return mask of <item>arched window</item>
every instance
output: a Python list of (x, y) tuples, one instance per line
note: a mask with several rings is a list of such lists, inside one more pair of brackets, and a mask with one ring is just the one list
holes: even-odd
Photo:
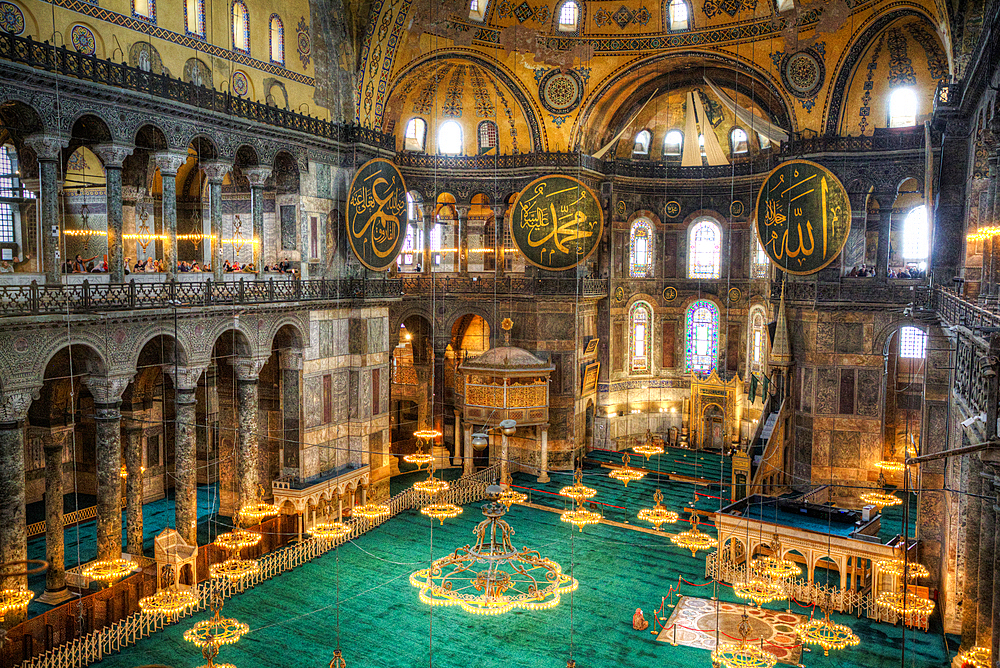
[(249, 21), (248, 11), (242, 0), (234, 0), (232, 7), (232, 40), (234, 49), (248, 54), (250, 50), (250, 44)]
[(652, 226), (648, 220), (639, 218), (631, 226), (629, 258), (629, 277), (634, 278), (651, 278), (653, 271), (653, 239)]
[(406, 193), (408, 223), (401, 250), (397, 258), (397, 264), (400, 268), (413, 266), (422, 248), (422, 236), (419, 231), (422, 227), (422, 220), (419, 207), (411, 193)]
[(713, 303), (707, 300), (699, 300), (692, 303), (687, 312), (686, 351), (686, 370), (706, 375), (716, 368), (718, 355), (719, 311)]
[(440, 153), (454, 155), (461, 154), (463, 145), (462, 129), (459, 123), (453, 120), (449, 120), (441, 124), (438, 130), (438, 148)]
[(926, 261), (929, 254), (929, 234), (927, 214), (927, 208), (924, 204), (912, 209), (907, 215), (903, 224), (902, 237), (902, 256), (904, 260)]
[(899, 356), (903, 358), (916, 359), (925, 359), (927, 335), (924, 331), (916, 327), (910, 326), (905, 326), (900, 329), (899, 346)]
[(496, 124), (492, 121), (487, 120), (481, 122), (478, 127), (479, 154), (488, 153), (492, 149), (496, 149), (498, 140), (498, 132)]
[(573, 32), (577, 30), (579, 18), (580, 10), (579, 6), (575, 0), (566, 0), (561, 6), (559, 10), (558, 25), (559, 30), (565, 32)]
[(651, 133), (647, 130), (642, 130), (635, 136), (633, 154), (648, 155), (651, 138)]
[(133, 10), (133, 17), (145, 21), (156, 24), (156, 13), (155, 0), (133, 0), (132, 8)]
[(912, 88), (905, 87), (903, 88), (896, 88), (891, 94), (889, 102), (889, 128), (910, 127), (916, 125), (917, 105), (917, 98), (915, 93)]
[(651, 327), (652, 317), (652, 309), (649, 304), (643, 301), (638, 301), (633, 306), (630, 313), (629, 332), (630, 368), (632, 372), (645, 372), (650, 370)]
[(470, 0), (469, 11), (469, 18), (476, 21), (484, 21), (488, 7), (489, 0)]
[(705, 141), (704, 134), (699, 134), (698, 140), (699, 144), (700, 151), (701, 157), (706, 157), (705, 145)]
[(736, 126), (730, 133), (731, 149), (733, 154), (748, 153), (748, 136), (745, 130)]
[(429, 235), (431, 258), (431, 262), (433, 266), (440, 266), (442, 261), (442, 252), (443, 230), (444, 226), (439, 224), (434, 224), (431, 229)]
[(683, 142), (683, 135), (681, 131), (677, 130), (671, 130), (666, 135), (664, 141), (664, 147), (663, 151), (665, 156), (679, 156), (682, 154)]
[(709, 219), (701, 219), (689, 228), (689, 278), (717, 279), (720, 275), (721, 269), (721, 228)]
[(284, 37), (283, 24), (280, 18), (277, 14), (272, 14), (270, 20), (270, 58), (272, 63), (284, 66)]
[(669, 7), (669, 25), (671, 31), (684, 30), (689, 29), (688, 6), (684, 0), (671, 0)]
[(205, 36), (205, 4), (204, 0), (186, 0), (185, 5), (185, 12), (186, 30), (188, 34), (204, 38)]
[(424, 151), (427, 124), (422, 118), (411, 118), (407, 123), (404, 133), (404, 150), (415, 151)]
[(15, 243), (14, 226), (14, 209), (11, 202), (3, 201), (9, 199), (15, 202), (20, 196), (21, 187), (18, 181), (18, 177), (8, 150), (13, 151), (5, 146), (0, 146), (0, 243)]
[(751, 257), (751, 278), (767, 278), (767, 272), (770, 264), (770, 260), (765, 251), (760, 243), (758, 236), (754, 230), (753, 237), (753, 245), (754, 251)]
[(793, 0), (777, 0), (776, 7), (779, 13), (790, 10), (794, 8), (794, 4)]
[(766, 351), (766, 336), (765, 313), (763, 307), (757, 305), (751, 308), (749, 319), (749, 329), (747, 363), (749, 369), (755, 373), (763, 373)]

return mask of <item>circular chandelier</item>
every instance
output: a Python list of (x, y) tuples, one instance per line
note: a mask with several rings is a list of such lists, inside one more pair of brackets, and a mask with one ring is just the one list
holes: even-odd
[(777, 662), (777, 656), (747, 641), (751, 628), (747, 615), (745, 611), (738, 627), (741, 637), (740, 642), (730, 642), (718, 644), (711, 654), (713, 665), (720, 665), (729, 668), (773, 668)]
[(419, 589), (419, 597), (423, 603), (436, 606), (457, 606), (469, 613), (483, 615), (500, 615), (515, 609), (542, 610), (557, 606), (562, 594), (576, 590), (578, 582), (564, 573), (558, 563), (527, 548), (517, 551), (510, 540), (515, 531), (502, 518), (507, 510), (497, 500), (501, 489), (494, 485), (488, 491), (491, 500), (481, 507), (485, 518), (472, 530), (478, 541), (473, 547), (465, 546), (445, 557), (434, 561), (429, 568), (416, 571), (410, 575), (410, 584)]
[(957, 657), (960, 668), (989, 668), (991, 656), (991, 647), (976, 646), (959, 653)]
[(876, 602), (879, 607), (885, 608), (899, 615), (909, 615), (913, 614), (922, 615), (928, 615), (934, 610), (935, 604), (932, 600), (918, 596), (914, 593), (906, 592), (883, 592), (878, 595)]
[(262, 535), (238, 527), (230, 532), (219, 534), (214, 542), (214, 544), (226, 550), (238, 552), (243, 549), (257, 545), (262, 539)]
[(139, 600), (139, 606), (141, 611), (148, 614), (155, 614), (167, 616), (178, 614), (191, 607), (197, 605), (198, 599), (194, 594), (188, 591), (171, 588), (161, 590), (150, 596), (145, 597)]
[(248, 525), (258, 523), (267, 518), (275, 516), (280, 512), (277, 507), (264, 501), (264, 489), (263, 485), (258, 484), (255, 502), (242, 506), (238, 512), (238, 518)]
[(390, 509), (388, 505), (370, 503), (352, 508), (352, 514), (369, 521), (376, 521), (390, 515)]
[(221, 609), (217, 609), (212, 618), (198, 622), (183, 634), (183, 638), (201, 648), (208, 646), (219, 646), (236, 643), (245, 634), (250, 631), (248, 625), (231, 618), (222, 618), (220, 614)]
[(666, 509), (662, 504), (663, 496), (661, 491), (657, 489), (654, 494), (654, 507), (641, 509), (638, 514), (638, 519), (649, 522), (658, 530), (660, 529), (663, 524), (672, 524), (677, 522), (679, 518), (678, 514), (674, 511)]
[(613, 478), (621, 482), (627, 487), (628, 483), (637, 480), (641, 479), (646, 475), (645, 471), (634, 469), (629, 466), (630, 458), (627, 453), (622, 456), (623, 467), (613, 468), (609, 473), (609, 477)]
[(575, 526), (582, 532), (584, 526), (595, 525), (599, 523), (602, 518), (601, 514), (597, 512), (588, 510), (583, 507), (582, 501), (577, 501), (576, 509), (564, 511), (561, 515), (561, 521), (569, 523)]
[(924, 565), (910, 561), (905, 561), (900, 558), (878, 560), (876, 563), (882, 572), (897, 577), (901, 577), (905, 574), (908, 579), (916, 579), (929, 577), (929, 571)]
[(905, 470), (905, 465), (903, 462), (892, 460), (882, 460), (874, 464), (874, 466), (884, 472), (899, 473)]
[(849, 646), (857, 646), (861, 641), (849, 626), (832, 622), (829, 617), (830, 609), (824, 606), (824, 619), (814, 619), (796, 624), (794, 630), (803, 643), (820, 646), (824, 651), (824, 656), (829, 656), (829, 649), (843, 649)]
[(885, 492), (886, 484), (884, 474), (880, 472), (878, 480), (878, 490), (861, 494), (859, 499), (867, 504), (876, 506), (880, 511), (884, 508), (902, 504), (902, 500), (891, 493)]
[(691, 529), (670, 536), (670, 540), (679, 547), (690, 550), (693, 558), (696, 555), (697, 551), (710, 549), (718, 545), (718, 541), (706, 534), (699, 531), (698, 527), (700, 523), (700, 513), (693, 509), (687, 509), (691, 514), (690, 520), (691, 525)]
[(511, 505), (524, 503), (528, 498), (526, 494), (515, 491), (512, 486), (512, 478), (508, 470), (503, 482), (504, 490), (498, 497), (498, 502), (504, 505), (508, 512)]
[(259, 564), (256, 560), (234, 557), (215, 564), (211, 565), (209, 571), (211, 578), (225, 578), (231, 581), (237, 581), (260, 571)]
[(749, 600), (759, 607), (764, 604), (779, 600), (786, 598), (784, 588), (778, 583), (770, 579), (757, 578), (749, 576), (743, 580), (736, 582), (733, 586), (734, 595)]
[(456, 517), (462, 513), (463, 509), (459, 506), (449, 503), (443, 503), (439, 504), (430, 504), (421, 508), (420, 513), (433, 519), (438, 519), (443, 526), (444, 519), (450, 519)]
[(412, 489), (418, 492), (429, 496), (433, 496), (449, 490), (450, 486), (445, 480), (434, 478), (434, 469), (432, 465), (428, 470), (430, 476), (425, 480), (419, 481), (413, 485)]
[(6, 589), (0, 590), (0, 619), (9, 612), (26, 607), (34, 597), (34, 592), (25, 588), (26, 589)]
[(574, 477), (575, 481), (573, 485), (564, 487), (560, 490), (559, 494), (563, 496), (568, 497), (578, 502), (584, 499), (590, 498), (596, 495), (597, 491), (595, 489), (587, 487), (582, 484), (583, 474), (582, 466), (576, 470)]
[(775, 580), (783, 580), (797, 576), (801, 574), (801, 570), (799, 566), (790, 560), (782, 558), (778, 558), (772, 555), (760, 558), (754, 560), (753, 565), (759, 573)]
[(107, 559), (93, 562), (84, 567), (81, 572), (82, 576), (106, 583), (110, 583), (132, 574), (140, 569), (139, 564), (131, 560), (119, 559)]
[(434, 460), (433, 454), (424, 453), (423, 446), (424, 442), (430, 444), (440, 436), (441, 432), (431, 429), (426, 429), (414, 432), (414, 436), (417, 440), (417, 452), (403, 457), (404, 461), (416, 465), (419, 469), (426, 465), (431, 465)]
[(325, 540), (333, 540), (341, 538), (348, 535), (352, 530), (351, 526), (343, 522), (325, 520), (327, 521), (317, 522), (308, 532), (311, 536)]
[(648, 460), (651, 456), (661, 454), (665, 451), (662, 447), (655, 444), (652, 437), (651, 432), (647, 430), (645, 442), (639, 445), (634, 446), (632, 449), (636, 454), (643, 455)]

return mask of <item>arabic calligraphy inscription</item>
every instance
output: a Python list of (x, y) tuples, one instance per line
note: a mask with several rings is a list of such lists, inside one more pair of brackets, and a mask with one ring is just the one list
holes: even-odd
[(383, 159), (374, 159), (364, 164), (355, 175), (349, 191), (346, 221), (349, 240), (353, 251), (361, 263), (370, 269), (380, 271), (389, 268), (395, 260), (403, 245), (407, 224), (407, 209), (405, 180), (393, 163)]
[(767, 255), (778, 267), (791, 274), (802, 275), (815, 273), (830, 264), (838, 256), (847, 240), (851, 225), (851, 208), (846, 190), (834, 174), (819, 164), (802, 160), (787, 162), (772, 170), (761, 187), (756, 203), (756, 225), (758, 236)]
[(529, 263), (540, 268), (555, 271), (567, 270), (580, 264), (595, 251), (603, 233), (603, 211), (594, 192), (576, 178), (559, 175), (549, 175), (533, 181), (518, 195), (510, 222), (513, 242)]

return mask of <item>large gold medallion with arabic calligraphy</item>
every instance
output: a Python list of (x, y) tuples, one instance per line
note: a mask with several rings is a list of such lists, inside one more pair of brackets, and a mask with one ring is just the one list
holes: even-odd
[(348, 197), (346, 220), (349, 241), (354, 254), (365, 267), (377, 271), (385, 270), (393, 264), (404, 243), (407, 225), (406, 181), (393, 163), (384, 159), (373, 159), (362, 166), (352, 181)]
[(756, 209), (756, 227), (760, 241), (767, 255), (778, 267), (791, 274), (800, 275), (812, 274), (826, 267), (838, 256), (845, 244), (851, 228), (851, 207), (845, 188), (834, 174), (819, 164), (802, 160), (794, 160), (782, 164), (770, 172), (758, 194)]
[(595, 251), (603, 233), (603, 211), (597, 197), (593, 191), (577, 179), (561, 175), (548, 175), (532, 182), (520, 192), (514, 204), (510, 223), (512, 236), (515, 245), (529, 263), (543, 269), (557, 271), (571, 269), (585, 260)]

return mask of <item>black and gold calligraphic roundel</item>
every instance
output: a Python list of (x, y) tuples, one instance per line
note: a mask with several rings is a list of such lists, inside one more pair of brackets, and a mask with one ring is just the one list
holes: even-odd
[(535, 180), (520, 192), (514, 203), (510, 223), (513, 242), (529, 263), (540, 268), (555, 271), (571, 269), (585, 260), (595, 251), (603, 233), (603, 210), (597, 197), (593, 191), (577, 179), (561, 175), (550, 175)]
[(362, 166), (353, 179), (348, 196), (346, 219), (347, 234), (352, 250), (361, 263), (368, 268), (376, 271), (388, 269), (396, 259), (404, 242), (407, 226), (407, 214), (406, 187), (403, 177), (393, 163), (384, 159), (373, 159)]
[(781, 269), (791, 274), (802, 275), (815, 273), (830, 264), (839, 254), (846, 242), (851, 226), (851, 209), (847, 192), (837, 177), (823, 166), (809, 161), (795, 160), (784, 163), (770, 172), (759, 192), (756, 207), (756, 227), (759, 240), (768, 257)]

